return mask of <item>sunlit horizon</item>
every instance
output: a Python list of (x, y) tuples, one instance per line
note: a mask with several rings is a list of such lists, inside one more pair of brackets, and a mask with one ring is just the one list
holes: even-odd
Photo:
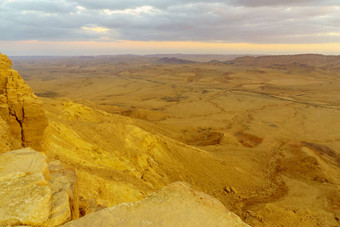
[(128, 40), (110, 41), (109, 42), (103, 41), (100, 42), (96, 41), (46, 41), (28, 40), (30, 41), (0, 41), (1, 51), (5, 54), (11, 56), (66, 56), (89, 55), (109, 55), (132, 54), (138, 55), (157, 54), (241, 54), (264, 55), (279, 55), (302, 54), (311, 54), (338, 55), (340, 52), (340, 43), (332, 43), (326, 44), (322, 43), (302, 44), (267, 44), (245, 43), (206, 42), (180, 41), (132, 41)]

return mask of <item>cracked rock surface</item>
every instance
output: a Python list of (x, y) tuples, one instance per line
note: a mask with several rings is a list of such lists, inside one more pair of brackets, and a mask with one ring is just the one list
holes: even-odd
[(77, 206), (76, 178), (75, 173), (71, 170), (63, 169), (60, 163), (56, 161), (48, 164), (45, 155), (30, 148), (25, 148), (4, 153), (0, 155), (0, 226), (26, 225), (39, 226), (58, 226), (79, 216), (73, 208)]
[(41, 150), (41, 141), (43, 138), (45, 128), (48, 124), (46, 116), (39, 100), (35, 95), (16, 70), (11, 69), (12, 61), (5, 55), (0, 54), (0, 116), (9, 126), (11, 134), (14, 139), (11, 143), (11, 148), (32, 147), (37, 150)]

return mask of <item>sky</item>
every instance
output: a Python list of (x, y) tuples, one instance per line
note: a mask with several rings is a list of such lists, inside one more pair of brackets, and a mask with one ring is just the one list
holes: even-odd
[(180, 53), (205, 54), (282, 54), (315, 53), (340, 55), (340, 0), (226, 0), (222, 1), (208, 0), (203, 1), (197, 0), (61, 0), (0, 0), (0, 52), (13, 56), (36, 55), (94, 55), (127, 54)]

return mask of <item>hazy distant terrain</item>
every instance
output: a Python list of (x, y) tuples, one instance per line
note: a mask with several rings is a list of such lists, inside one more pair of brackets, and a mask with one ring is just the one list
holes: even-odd
[[(114, 140), (121, 135), (104, 123), (99, 126), (88, 122), (83, 119), (97, 119), (102, 112), (110, 114), (127, 116), (132, 118), (122, 120), (153, 134), (161, 135), (168, 144), (175, 143), (176, 153), (188, 172), (170, 177), (169, 180), (190, 179), (191, 183), (203, 191), (217, 198), (249, 224), (257, 226), (263, 225), (270, 226), (280, 225), (291, 226), (335, 226), (340, 222), (340, 56), (311, 55), (250, 57), (214, 55), (163, 55), (141, 56), (127, 55), (120, 56), (76, 57), (12, 57), (14, 69), (18, 70), (27, 83), (42, 100), (50, 120), (64, 124), (76, 132), (78, 136), (99, 149), (120, 148)], [(134, 181), (129, 181), (134, 187), (145, 188), (145, 192), (152, 191), (150, 184), (157, 188), (164, 183), (159, 180), (148, 180), (145, 174), (144, 180), (148, 186), (140, 186)], [(208, 152), (207, 156), (199, 157), (192, 162), (190, 155), (195, 152), (185, 144)], [(100, 200), (111, 200), (107, 195), (93, 192)], [(70, 113), (68, 120), (61, 120), (62, 109)], [(200, 172), (210, 169), (213, 182)], [(134, 197), (129, 195), (123, 198), (133, 199), (142, 197), (139, 190)], [(110, 124), (118, 120), (105, 115), (105, 119)], [(155, 163), (156, 168), (151, 171), (164, 168), (166, 164)], [(101, 131), (102, 138), (90, 133)], [(139, 135), (135, 129), (131, 130), (135, 136)], [(78, 104), (68, 104), (69, 100)], [(117, 136), (108, 139), (107, 135)], [(201, 170), (200, 163), (205, 163)]]

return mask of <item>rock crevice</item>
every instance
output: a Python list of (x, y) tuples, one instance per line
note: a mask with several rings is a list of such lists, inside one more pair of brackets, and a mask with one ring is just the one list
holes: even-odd
[(34, 94), (30, 88), (21, 77), (17, 71), (12, 69), (11, 68), (12, 62), (4, 55), (0, 54), (0, 116), (9, 126), (12, 135), (14, 139), (12, 143), (12, 148), (28, 147), (32, 147), (37, 150), (41, 150), (41, 140), (43, 139), (44, 131), (48, 124), (48, 122), (39, 100)]

